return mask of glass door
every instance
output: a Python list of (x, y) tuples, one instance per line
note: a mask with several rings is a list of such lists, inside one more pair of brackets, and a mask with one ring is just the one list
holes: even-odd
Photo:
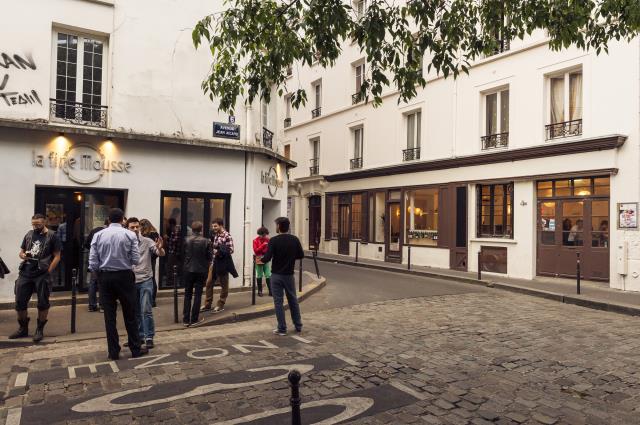
[(391, 261), (399, 261), (401, 258), (401, 240), (400, 238), (402, 230), (402, 218), (401, 203), (398, 201), (392, 201), (387, 204), (387, 213), (388, 221), (387, 229), (386, 260)]

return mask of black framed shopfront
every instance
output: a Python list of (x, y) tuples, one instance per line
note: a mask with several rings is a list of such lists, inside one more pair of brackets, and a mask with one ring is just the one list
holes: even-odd
[(165, 249), (167, 253), (166, 257), (161, 257), (158, 284), (160, 288), (166, 288), (173, 287), (173, 266), (177, 266), (178, 280), (178, 286), (182, 286), (182, 256), (182, 242), (186, 236), (191, 235), (191, 224), (195, 221), (203, 222), (203, 236), (211, 237), (211, 224), (214, 219), (221, 218), (226, 229), (230, 229), (230, 211), (231, 193), (217, 193), (170, 191), (161, 191), (160, 204), (160, 223), (159, 232), (165, 242)]

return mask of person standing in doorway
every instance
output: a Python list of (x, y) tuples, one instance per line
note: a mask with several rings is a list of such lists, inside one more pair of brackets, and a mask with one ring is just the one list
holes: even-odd
[(50, 306), (49, 299), (51, 288), (51, 274), (56, 268), (61, 258), (62, 244), (54, 231), (49, 230), (45, 224), (45, 216), (41, 214), (35, 214), (31, 219), (32, 229), (25, 236), (22, 242), (19, 257), (23, 260), (19, 268), (19, 276), (15, 283), (15, 306), (19, 329), (8, 337), (14, 339), (28, 336), (28, 305), (33, 293), (37, 293), (37, 305), (38, 311), (37, 326), (33, 339), (35, 343), (42, 341), (44, 327), (47, 322), (48, 313)]
[(272, 295), (270, 283), (271, 275), (271, 268), (269, 262), (265, 263), (262, 262), (261, 257), (265, 255), (268, 249), (269, 235), (269, 231), (265, 226), (259, 228), (257, 232), (258, 236), (253, 241), (253, 249), (255, 257), (255, 264), (257, 284), (258, 292), (258, 296), (263, 297), (263, 290), (262, 279), (265, 278), (268, 291), (270, 296)]
[(155, 326), (154, 322), (152, 305), (153, 293), (153, 283), (152, 256), (162, 257), (166, 254), (162, 246), (162, 239), (158, 238), (156, 242), (140, 234), (140, 221), (135, 217), (130, 217), (127, 221), (127, 228), (136, 234), (138, 241), (140, 260), (138, 264), (133, 267), (137, 293), (137, 317), (140, 340), (145, 342), (146, 348), (150, 349), (154, 347)]
[[(102, 311), (102, 305), (98, 298), (98, 286), (97, 277), (90, 273), (90, 277), (88, 291), (88, 311), (93, 312)], [(109, 224), (108, 219), (105, 218), (104, 225), (95, 228), (91, 230), (85, 241), (84, 245), (84, 249), (88, 252), (90, 251), (91, 244), (94, 237), (97, 233), (107, 228)]]
[(202, 236), (203, 223), (197, 220), (191, 224), (192, 235), (186, 237), (184, 244), (184, 263), (183, 268), (185, 275), (185, 290), (183, 312), (183, 325), (188, 326), (196, 325), (205, 319), (199, 319), (202, 293), (211, 260), (210, 240)]
[[(143, 236), (151, 239), (155, 243), (157, 243), (160, 236), (156, 229), (151, 222), (147, 219), (141, 219), (140, 222), (140, 232)], [(152, 255), (153, 286), (153, 292), (152, 307), (156, 308), (156, 299), (158, 287), (157, 283), (156, 274), (157, 255)]]
[(139, 264), (140, 258), (138, 239), (135, 233), (123, 227), (124, 212), (118, 208), (114, 208), (109, 211), (109, 226), (94, 236), (91, 246), (89, 260), (89, 268), (91, 272), (97, 274), (99, 289), (104, 310), (104, 317), (108, 348), (108, 356), (110, 360), (119, 360), (120, 347), (116, 321), (116, 300), (120, 303), (128, 336), (128, 345), (134, 358), (139, 357), (148, 353), (148, 349), (141, 346), (136, 315), (136, 292), (135, 275), (132, 269)]
[(234, 245), (233, 240), (229, 233), (225, 230), (222, 218), (216, 218), (212, 224), (213, 235), (212, 246), (212, 255), (213, 259), (209, 269), (206, 285), (206, 294), (205, 305), (201, 311), (206, 311), (210, 310), (213, 302), (213, 290), (214, 282), (219, 282), (221, 289), (220, 297), (213, 310), (214, 314), (223, 311), (228, 296), (229, 288), (229, 274), (236, 278), (238, 275), (231, 257), (234, 251)]
[(174, 217), (168, 219), (168, 228), (164, 238), (165, 238), (165, 246), (167, 247), (166, 276), (168, 286), (173, 287), (174, 283), (174, 269), (179, 275), (180, 271), (179, 269), (181, 246), (181, 228)]
[(267, 252), (262, 258), (263, 264), (272, 261), (272, 271), (271, 286), (277, 321), (277, 327), (273, 332), (278, 335), (283, 336), (287, 334), (287, 327), (284, 308), (284, 296), (286, 295), (292, 319), (296, 332), (302, 332), (302, 324), (300, 308), (297, 298), (294, 275), (295, 261), (304, 257), (304, 252), (301, 243), (296, 236), (289, 234), (290, 220), (286, 217), (280, 217), (275, 221), (278, 235), (269, 240)]

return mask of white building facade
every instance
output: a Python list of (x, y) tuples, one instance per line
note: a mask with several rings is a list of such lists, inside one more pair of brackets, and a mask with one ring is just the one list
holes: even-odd
[(320, 252), (387, 261), (415, 264), (437, 268), (476, 271), (481, 260), (483, 272), (531, 280), (539, 276), (574, 278), (579, 254), (584, 279), (608, 282), (612, 288), (640, 291), (640, 238), (635, 217), (640, 193), (639, 149), (640, 109), (640, 41), (611, 43), (608, 55), (571, 48), (558, 52), (550, 51), (544, 32), (503, 45), (502, 51), (473, 63), (468, 75), (445, 79), (432, 72), (426, 76), (427, 84), (410, 103), (398, 103), (398, 93), (390, 88), (384, 95), (384, 104), (377, 109), (356, 95), (368, 67), (357, 45), (343, 44), (344, 53), (332, 69), (293, 67), (289, 89), (305, 88), (310, 93), (308, 106), (293, 111), (285, 98), (278, 109), (284, 149), (299, 166), (290, 172), (289, 211), (306, 248), (318, 248)]
[[(84, 240), (90, 230), (102, 224), (109, 207), (123, 207), (127, 216), (149, 219), (164, 236), (174, 219), (182, 237), (188, 235), (192, 221), (204, 222), (207, 235), (211, 220), (222, 218), (235, 241), (234, 261), (241, 276), (232, 285), (247, 283), (251, 276), (252, 256), (251, 242), (262, 223), (273, 230), (273, 219), (287, 213), (287, 168), (296, 165), (285, 157), (273, 134), (276, 113), (270, 113), (272, 105), (247, 107), (239, 105), (233, 117), (221, 114), (199, 87), (212, 60), (206, 48), (195, 51), (190, 32), (198, 19), (213, 12), (211, 2), (137, 1), (102, 0), (98, 1), (42, 0), (13, 4), (8, 10), (17, 18), (0, 27), (0, 37), (4, 40), (0, 53), (0, 176), (5, 207), (0, 224), (0, 254), (13, 273), (7, 279), (17, 276), (19, 246), (34, 213), (45, 213), (49, 227), (57, 231), (64, 242), (63, 261), (53, 285), (55, 290), (69, 290), (73, 268), (81, 272), (81, 290), (84, 286), (87, 255)], [(158, 268), (160, 287), (168, 286), (165, 259)], [(9, 287), (2, 295), (11, 296)]]

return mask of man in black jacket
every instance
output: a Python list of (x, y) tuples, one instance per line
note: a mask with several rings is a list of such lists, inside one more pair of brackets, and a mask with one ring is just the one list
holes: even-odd
[(202, 222), (196, 221), (191, 224), (192, 235), (187, 237), (183, 245), (183, 251), (185, 279), (185, 289), (183, 313), (183, 325), (190, 326), (199, 323), (199, 314), (203, 289), (206, 280), (211, 258), (210, 240), (202, 236), (203, 225)]
[(286, 294), (292, 319), (296, 332), (301, 332), (302, 324), (299, 304), (297, 299), (294, 275), (294, 268), (296, 260), (303, 258), (304, 254), (300, 241), (297, 237), (288, 233), (290, 225), (289, 218), (281, 217), (275, 220), (278, 235), (270, 239), (267, 252), (262, 258), (263, 264), (272, 261), (272, 270), (271, 287), (278, 326), (273, 332), (278, 335), (284, 336), (287, 332), (287, 327), (283, 302)]

